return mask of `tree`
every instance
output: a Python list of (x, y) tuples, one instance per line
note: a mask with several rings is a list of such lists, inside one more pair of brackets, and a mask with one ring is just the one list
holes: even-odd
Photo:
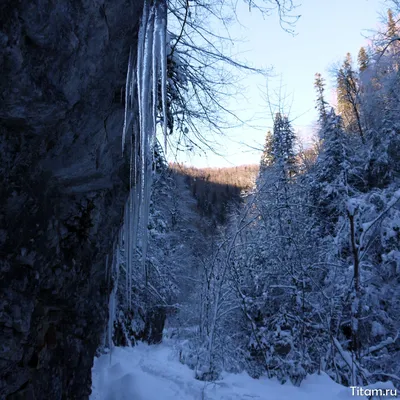
[(366, 51), (364, 47), (361, 47), (358, 54), (358, 61), (359, 71), (362, 72), (366, 70), (369, 64), (369, 58)]
[(315, 211), (320, 221), (320, 226), (324, 233), (331, 232), (341, 212), (341, 202), (346, 191), (347, 177), (346, 178), (347, 158), (346, 145), (347, 139), (342, 127), (341, 119), (332, 108), (327, 117), (325, 124), (319, 129), (319, 137), (322, 144), (320, 150), (316, 163), (308, 176), (311, 200), (316, 207)]
[(390, 39), (393, 39), (397, 37), (398, 35), (398, 31), (396, 23), (393, 17), (393, 11), (390, 9), (388, 9), (387, 14), (388, 18), (387, 27), (388, 27), (387, 34)]
[(275, 116), (273, 131), (272, 149), (273, 163), (283, 178), (285, 180), (292, 177), (296, 171), (295, 167), (296, 161), (295, 149), (294, 149), (296, 137), (288, 117), (278, 112)]
[(352, 64), (352, 59), (350, 53), (347, 53), (344, 63), (337, 73), (337, 79), (338, 109), (339, 113), (342, 117), (344, 123), (345, 129), (352, 133), (358, 133), (360, 136), (362, 141), (364, 142), (364, 132), (361, 121), (360, 108), (360, 89), (357, 75), (353, 69)]
[(282, 179), (281, 168), (286, 162), (284, 140), (284, 117), (282, 112), (275, 114), (272, 138), (268, 137), (265, 152), (273, 155), (267, 160), (272, 164), (260, 173), (256, 190), (245, 200), (246, 224), (237, 243), (232, 271), (232, 284), (236, 289), (243, 316), (237, 336), (242, 335), (242, 344), (248, 352), (243, 362), (248, 372), (253, 376), (265, 374), (298, 383), (307, 373), (323, 370), (341, 384), (357, 386), (391, 380), (396, 386), (400, 382), (399, 343), (399, 294), (398, 277), (400, 269), (400, 202), (399, 179), (400, 129), (398, 121), (400, 104), (398, 75), (392, 67), (397, 57), (388, 54), (379, 59), (380, 49), (372, 47), (359, 54), (360, 74), (353, 70), (349, 54), (338, 74), (339, 115), (334, 110), (326, 111), (321, 81), (316, 84), (321, 121), (319, 125), (320, 149), (315, 163), (295, 180)]
[[(156, 0), (152, 2), (145, 1), (136, 45), (137, 51), (130, 51), (125, 90), (125, 112), (122, 139), (122, 151), (130, 161), (129, 187), (130, 191), (125, 207), (124, 230), (124, 239), (126, 310), (131, 313), (133, 306), (133, 276), (136, 272), (138, 253), (142, 272), (135, 283), (144, 285), (143, 300), (145, 314), (145, 337), (151, 337), (151, 331), (163, 329), (154, 319), (154, 306), (151, 302), (152, 290), (158, 290), (152, 279), (152, 266), (148, 258), (148, 234), (154, 161), (157, 125), (161, 122), (165, 143), (165, 152), (167, 145), (167, 130), (176, 129), (179, 133), (178, 144), (183, 136), (188, 139), (192, 147), (198, 144), (187, 135), (190, 127), (195, 138), (212, 150), (212, 147), (201, 134), (205, 124), (214, 131), (220, 132), (230, 124), (224, 125), (225, 118), (221, 118), (221, 114), (225, 112), (232, 117), (236, 116), (223, 104), (232, 94), (232, 81), (236, 81), (231, 70), (238, 70), (257, 73), (264, 73), (260, 69), (252, 68), (227, 54), (227, 44), (232, 41), (228, 34), (225, 38), (215, 34), (205, 23), (217, 18), (217, 22), (227, 23), (228, 16), (219, 14), (223, 1), (217, 0), (203, 1)], [(281, 20), (292, 8), (292, 1), (276, 4)], [(274, 7), (274, 1), (267, 0), (263, 2), (266, 7), (256, 7), (264, 14)], [(207, 211), (211, 211), (211, 205), (207, 204)], [(137, 52), (137, 59), (132, 58)]]
[(296, 136), (290, 120), (289, 120), (288, 116), (284, 116), (282, 130), (284, 142), (284, 149), (285, 159), (286, 173), (288, 178), (292, 178), (296, 174), (297, 170), (296, 166), (297, 164), (295, 147), (296, 141)]
[[(395, 21), (392, 10), (388, 9), (387, 13), (386, 30), (378, 33), (377, 37), (374, 39), (376, 48), (378, 63), (382, 63), (383, 60), (386, 68), (381, 68), (381, 73), (388, 74), (392, 72), (397, 72), (399, 69), (399, 60), (398, 60), (400, 45), (400, 41), (399, 30), (397, 26), (397, 21)], [(393, 0), (394, 3), (400, 8), (396, 0)]]
[[(234, 6), (228, 6), (224, 0), (190, 0), (173, 0), (169, 2), (168, 33), (169, 40), (167, 52), (168, 62), (168, 125), (177, 132), (175, 143), (178, 149), (190, 150), (203, 148), (213, 150), (213, 146), (210, 139), (204, 137), (204, 132), (223, 133), (228, 129), (244, 122), (229, 108), (228, 100), (234, 95), (239, 95), (241, 88), (237, 83), (241, 73), (267, 74), (265, 70), (251, 67), (236, 56), (232, 45), (233, 39), (228, 29), (235, 11)], [(294, 8), (292, 0), (279, 1), (271, 0), (262, 0), (258, 2), (243, 0), (252, 8), (267, 16), (275, 9), (278, 13), (282, 27), (288, 31), (299, 17), (291, 15)], [(222, 33), (215, 34), (215, 26), (222, 26)]]
[(388, 46), (389, 55), (393, 58), (392, 68), (393, 67), (395, 72), (398, 72), (399, 68), (399, 63), (398, 57), (400, 49), (400, 43), (399, 30), (396, 22), (393, 16), (393, 13), (391, 9), (388, 9), (387, 36), (389, 41)]
[(327, 108), (328, 104), (325, 100), (324, 95), (325, 85), (325, 81), (322, 77), (320, 73), (316, 73), (315, 76), (314, 86), (316, 90), (317, 94), (316, 105), (316, 109), (318, 110), (319, 116), (319, 120), (321, 123), (325, 123), (327, 116)]
[(261, 157), (260, 168), (261, 171), (268, 167), (270, 167), (273, 163), (273, 136), (271, 132), (272, 131), (268, 131), (265, 140), (265, 142), (262, 155)]

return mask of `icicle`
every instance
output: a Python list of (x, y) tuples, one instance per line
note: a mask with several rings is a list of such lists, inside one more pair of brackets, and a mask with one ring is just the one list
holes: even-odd
[(141, 21), (138, 38), (137, 55), (137, 60), (136, 73), (137, 77), (138, 97), (139, 120), (142, 120), (143, 107), (142, 102), (142, 98), (141, 94), (143, 90), (142, 86), (143, 64), (144, 54), (144, 50), (146, 39), (146, 27), (148, 19), (148, 9), (149, 5), (147, 0), (145, 0), (143, 9), (143, 13)]
[(110, 350), (110, 365), (111, 363), (111, 355), (113, 347), (113, 338), (112, 340), (115, 319), (116, 311), (117, 294), (119, 282), (120, 260), (120, 244), (121, 240), (120, 239), (114, 247), (112, 265), (110, 275), (115, 274), (116, 277), (109, 301), (109, 309), (108, 332), (108, 346)]
[[(107, 254), (105, 264), (106, 264), (105, 273), (105, 278), (107, 290), (109, 289), (110, 279), (111, 271), (109, 271), (109, 254)], [(109, 335), (108, 332), (109, 329), (108, 324), (105, 327), (104, 333), (103, 336), (102, 344), (103, 350), (107, 345), (107, 339)], [(114, 250), (113, 253), (114, 255)], [(109, 324), (109, 319), (108, 322)]]
[(126, 133), (129, 127), (131, 119), (131, 112), (130, 107), (129, 105), (131, 96), (130, 95), (133, 71), (132, 68), (132, 49), (130, 49), (129, 59), (128, 64), (127, 75), (125, 89), (125, 109), (124, 122), (122, 138), (122, 153), (124, 153), (124, 149), (126, 138)]
[[(139, 30), (137, 50), (136, 71), (134, 65), (131, 49), (128, 65), (125, 99), (125, 113), (122, 140), (122, 151), (124, 152), (128, 130), (132, 127), (130, 163), (130, 191), (125, 207), (123, 235), (124, 254), (126, 270), (125, 295), (127, 307), (132, 305), (132, 281), (133, 267), (137, 248), (141, 249), (142, 266), (146, 284), (148, 276), (146, 266), (148, 226), (153, 167), (153, 154), (155, 145), (158, 104), (158, 87), (161, 76), (161, 94), (163, 121), (163, 127), (165, 146), (167, 142), (166, 136), (167, 130), (167, 101), (166, 85), (167, 73), (166, 40), (167, 6), (165, 0), (159, 0), (150, 6), (149, 0), (145, 0), (142, 19)], [(135, 107), (135, 92), (139, 111), (139, 132), (134, 131), (133, 114)]]
[(106, 257), (106, 265), (105, 274), (105, 278), (107, 282), (107, 287), (108, 285), (108, 280), (109, 282), (108, 274), (108, 270), (109, 258), (109, 254), (107, 254)]
[(125, 292), (126, 306), (129, 307), (129, 288), (128, 290), (129, 282), (129, 266), (131, 262), (130, 235), (130, 197), (129, 195), (125, 206), (123, 231), (124, 235), (124, 248), (125, 268), (126, 272), (125, 281)]
[(155, 37), (154, 33), (155, 9), (152, 8), (149, 16), (147, 25), (145, 47), (143, 63), (142, 83), (140, 96), (142, 100), (141, 129), (141, 184), (139, 220), (140, 228), (140, 233), (142, 244), (142, 264), (146, 281), (147, 283), (146, 257), (147, 253), (147, 230), (149, 209), (151, 182), (151, 152), (151, 139), (155, 134), (155, 127), (153, 124), (154, 118), (151, 98), (156, 95), (150, 91), (155, 86), (151, 84), (157, 79), (157, 71), (151, 71), (155, 54), (153, 54), (153, 42)]
[(167, 152), (167, 127), (168, 123), (167, 108), (167, 90), (166, 86), (167, 78), (167, 57), (166, 53), (167, 43), (166, 37), (167, 27), (167, 7), (163, 2), (160, 6), (160, 15), (161, 13), (159, 24), (160, 47), (161, 65), (161, 90), (162, 102), (163, 124), (164, 148), (165, 155)]
[(130, 309), (132, 304), (132, 280), (133, 264), (133, 260), (136, 248), (136, 241), (134, 238), (133, 231), (134, 227), (133, 223), (134, 207), (134, 185), (132, 174), (134, 169), (133, 164), (134, 157), (133, 156), (134, 151), (133, 146), (132, 137), (131, 135), (130, 146), (130, 183), (129, 206), (129, 228), (129, 238), (128, 242), (129, 248), (129, 261), (127, 264), (126, 269), (128, 290), (127, 295), (128, 309)]
[(140, 139), (139, 135), (135, 135), (134, 148), (134, 186), (132, 194), (133, 210), (133, 220), (132, 218), (133, 226), (132, 239), (136, 250), (138, 240), (139, 222), (140, 199), (141, 187), (141, 180), (137, 178), (140, 171), (140, 158), (138, 154), (138, 151)]
[(159, 51), (159, 35), (157, 35), (157, 28), (158, 30), (157, 22), (159, 18), (159, 11), (156, 7), (155, 11), (153, 31), (152, 50), (152, 104), (153, 130), (156, 126), (158, 93), (158, 83), (159, 59), (158, 55)]

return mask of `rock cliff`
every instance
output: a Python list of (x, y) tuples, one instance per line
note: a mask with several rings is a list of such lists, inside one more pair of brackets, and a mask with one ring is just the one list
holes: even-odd
[(124, 204), (128, 189), (128, 166), (121, 154), (121, 139), (123, 115), (122, 89), (124, 85), (130, 45), (134, 48), (143, 0), (5, 0), (0, 5), (0, 302), (0, 399), (87, 399), (90, 393), (92, 361), (105, 328), (109, 290), (105, 278), (107, 254), (111, 254), (113, 239), (121, 223)]

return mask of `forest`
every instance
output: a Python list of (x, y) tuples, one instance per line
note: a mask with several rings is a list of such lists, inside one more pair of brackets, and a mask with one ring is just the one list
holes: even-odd
[[(324, 79), (318, 72), (315, 76), (316, 107), (319, 115), (316, 140), (313, 147), (302, 154), (289, 116), (282, 109), (275, 112), (273, 129), (267, 133), (260, 165), (221, 169), (198, 169), (177, 164), (165, 165), (157, 171), (151, 199), (150, 233), (146, 266), (132, 272), (134, 301), (123, 306), (123, 298), (115, 322), (130, 344), (139, 339), (155, 344), (161, 341), (163, 328), (178, 340), (180, 361), (194, 370), (197, 380), (216, 381), (223, 371), (236, 372), (245, 371), (253, 378), (264, 376), (299, 385), (309, 375), (323, 371), (341, 385), (356, 387), (390, 381), (398, 388), (400, 383), (400, 174), (399, 72), (400, 52), (399, 30), (393, 11), (388, 10), (386, 31), (368, 48), (361, 48), (355, 62), (349, 53), (336, 73), (337, 106), (333, 107), (326, 100)], [(128, 316), (125, 307), (132, 308)]]

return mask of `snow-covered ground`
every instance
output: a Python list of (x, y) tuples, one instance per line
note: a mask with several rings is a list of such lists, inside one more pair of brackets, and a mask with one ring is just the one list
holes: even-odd
[(275, 380), (262, 379), (256, 380), (251, 378), (246, 374), (225, 374), (222, 380), (212, 383), (195, 380), (193, 371), (179, 362), (172, 346), (165, 344), (150, 346), (140, 344), (133, 348), (114, 348), (111, 357), (107, 354), (95, 359), (93, 370), (93, 390), (90, 400), (244, 400), (248, 399), (269, 400), (345, 400), (357, 398), (351, 395), (351, 389), (339, 385), (334, 382), (325, 374), (308, 377), (299, 388), (288, 384), (282, 385)]

